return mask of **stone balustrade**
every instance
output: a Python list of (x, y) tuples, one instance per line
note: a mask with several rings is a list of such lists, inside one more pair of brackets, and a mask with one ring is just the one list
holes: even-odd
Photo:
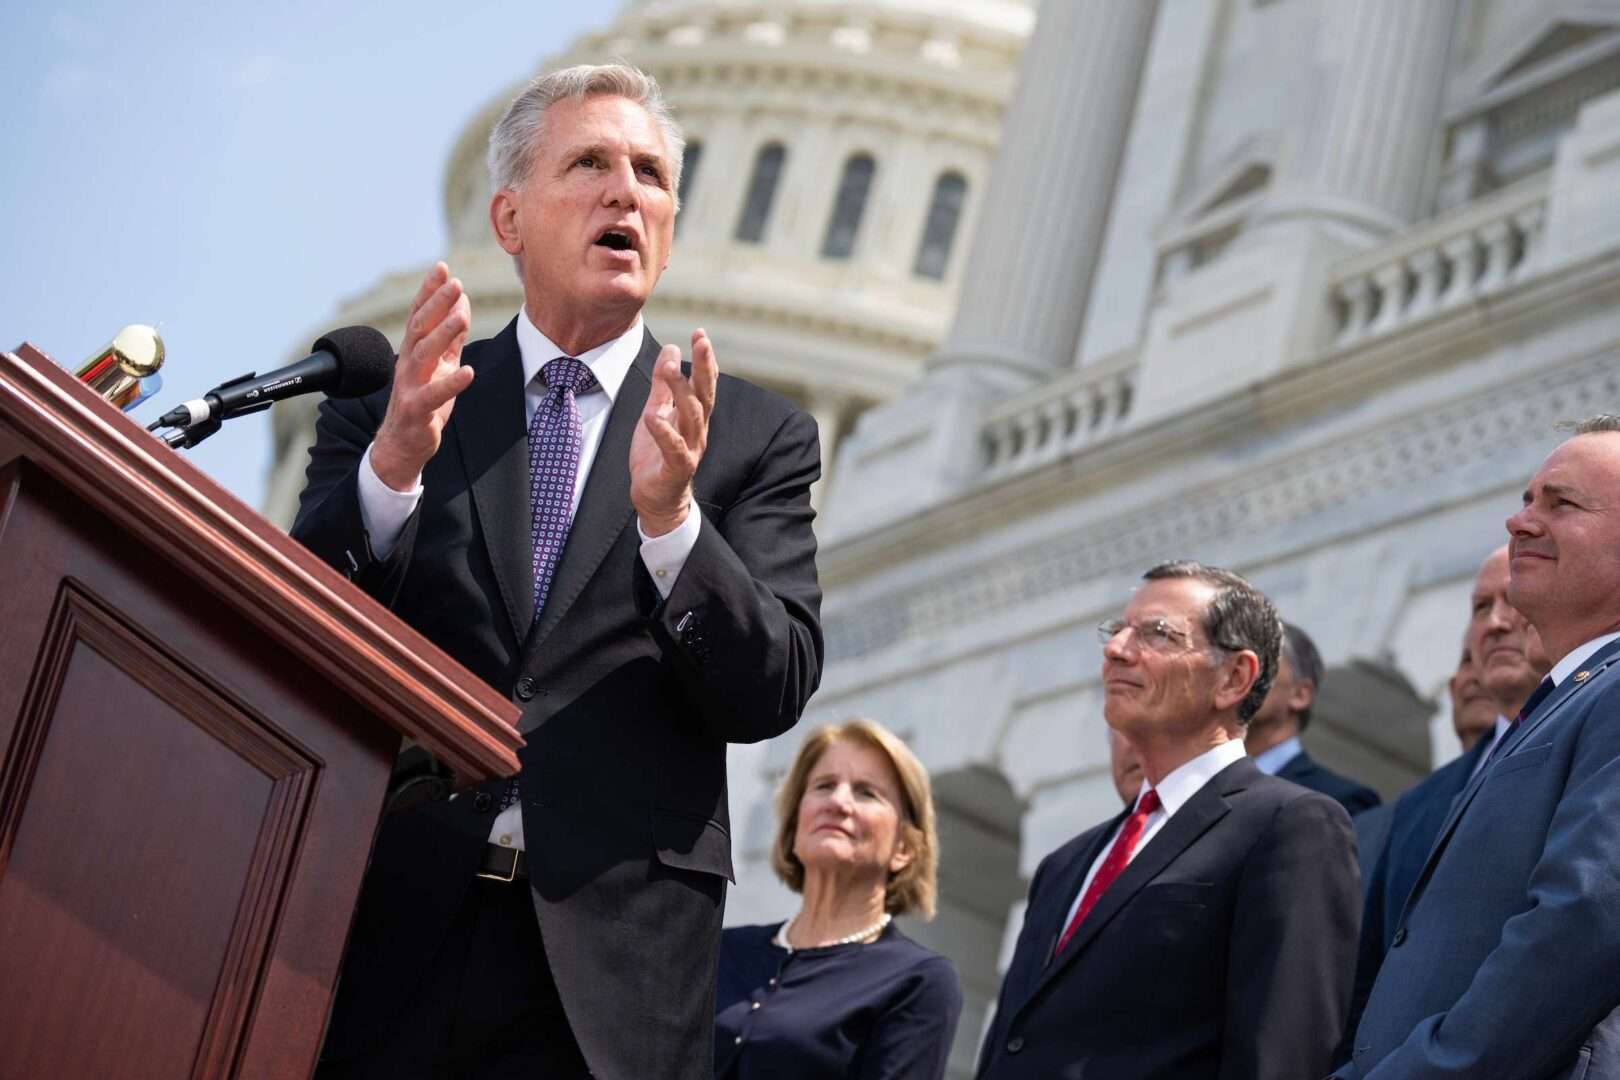
[(1377, 337), (1431, 315), (1481, 300), (1527, 277), (1536, 270), (1545, 225), (1548, 195), (1548, 178), (1541, 174), (1415, 228), (1382, 247), (1358, 254), (1336, 267), (1329, 278), (1329, 298), (1334, 312), (1332, 346), (1344, 347)]
[(1109, 438), (1128, 423), (1136, 384), (1137, 362), (1133, 355), (1124, 360), (1075, 370), (997, 404), (986, 417), (981, 428), (983, 481), (999, 480), (1055, 460)]

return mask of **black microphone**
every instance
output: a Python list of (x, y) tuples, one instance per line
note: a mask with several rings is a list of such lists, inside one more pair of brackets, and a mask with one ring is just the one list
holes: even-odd
[(275, 401), (307, 393), (323, 391), (335, 398), (361, 397), (384, 388), (392, 378), (396, 356), (387, 338), (379, 330), (366, 326), (349, 326), (332, 331), (313, 342), (311, 356), (260, 377), (253, 372), (221, 384), (200, 398), (188, 401), (163, 414), (151, 427), (198, 427), (267, 408)]

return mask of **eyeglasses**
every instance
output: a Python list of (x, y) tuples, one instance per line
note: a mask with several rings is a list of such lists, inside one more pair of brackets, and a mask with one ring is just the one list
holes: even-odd
[(1192, 648), (1192, 641), (1190, 635), (1170, 625), (1166, 620), (1158, 618), (1132, 623), (1117, 618), (1103, 621), (1097, 627), (1099, 641), (1105, 646), (1126, 629), (1130, 630), (1136, 642), (1144, 648), (1160, 652)]

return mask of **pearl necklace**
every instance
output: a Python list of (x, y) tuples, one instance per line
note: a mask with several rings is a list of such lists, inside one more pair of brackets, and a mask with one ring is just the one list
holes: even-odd
[[(816, 945), (804, 948), (827, 948), (858, 943), (883, 931), (892, 922), (893, 914), (885, 913), (877, 922), (855, 933)], [(787, 933), (796, 923), (798, 915), (794, 917), (782, 925), (773, 939), (773, 944), (791, 953), (797, 950), (788, 942)]]

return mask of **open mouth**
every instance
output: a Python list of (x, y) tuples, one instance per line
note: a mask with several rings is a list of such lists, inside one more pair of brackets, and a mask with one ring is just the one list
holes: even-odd
[(595, 242), (595, 246), (602, 246), (617, 251), (630, 251), (634, 249), (634, 245), (630, 236), (624, 232), (610, 229), (604, 232)]

